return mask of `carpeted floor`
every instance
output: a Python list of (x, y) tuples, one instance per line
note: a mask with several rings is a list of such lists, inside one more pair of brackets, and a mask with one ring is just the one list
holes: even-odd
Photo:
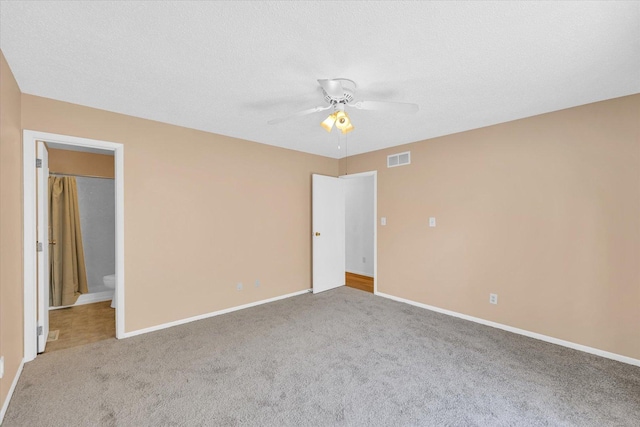
[(640, 368), (601, 358), (389, 300), (345, 287), (319, 294), (300, 296), (120, 341), (113, 339), (43, 355), (26, 365), (5, 418), (4, 426), (149, 426), (200, 425), (323, 426), (327, 425), (522, 426), (637, 426), (640, 419)]

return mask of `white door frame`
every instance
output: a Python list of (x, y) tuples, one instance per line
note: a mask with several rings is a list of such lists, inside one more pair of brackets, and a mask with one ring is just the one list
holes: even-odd
[(75, 147), (84, 147), (106, 150), (114, 152), (115, 170), (115, 199), (116, 219), (115, 224), (116, 272), (116, 338), (125, 338), (124, 251), (124, 144), (28, 130), (23, 130), (23, 214), (24, 302), (24, 362), (32, 361), (37, 356), (37, 306), (36, 219), (36, 140)]
[(49, 330), (48, 314), (49, 306), (49, 284), (50, 280), (49, 276), (50, 268), (49, 262), (50, 240), (50, 232), (48, 218), (49, 196), (48, 185), (49, 172), (48, 163), (48, 150), (44, 142), (38, 141), (36, 144), (36, 155), (41, 161), (40, 168), (36, 169), (36, 174), (37, 212), (36, 216), (37, 222), (37, 240), (44, 247), (36, 254), (37, 264), (37, 296), (42, 292), (42, 298), (38, 298), (37, 305), (38, 329), (37, 342), (38, 352), (41, 353), (45, 351)]
[(373, 176), (373, 190), (374, 194), (373, 201), (374, 206), (373, 209), (373, 213), (374, 219), (373, 223), (374, 261), (374, 295), (377, 295), (377, 288), (378, 284), (377, 275), (377, 224), (378, 220), (377, 213), (377, 172), (376, 170), (370, 171), (353, 174), (345, 175), (341, 175), (340, 178), (345, 179), (366, 177), (367, 176)]

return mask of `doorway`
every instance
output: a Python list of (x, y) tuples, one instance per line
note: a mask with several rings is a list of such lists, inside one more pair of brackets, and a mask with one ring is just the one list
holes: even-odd
[[(345, 285), (348, 277), (353, 278), (358, 274), (370, 286), (365, 289), (376, 294), (377, 286), (376, 279), (377, 273), (377, 171), (342, 176), (338, 178), (313, 174), (312, 179), (312, 262), (313, 292), (317, 293)], [(347, 199), (350, 211), (347, 215)]]
[(340, 178), (345, 180), (345, 282), (346, 286), (372, 293), (374, 292), (374, 272), (375, 228), (376, 224), (375, 209), (375, 174), (342, 175)]
[(33, 360), (39, 352), (44, 351), (48, 334), (48, 309), (49, 303), (48, 288), (42, 278), (47, 276), (41, 254), (49, 252), (40, 250), (52, 243), (47, 233), (43, 233), (44, 227), (42, 218), (38, 214), (38, 205), (42, 206), (43, 200), (42, 191), (38, 192), (38, 187), (42, 188), (44, 180), (42, 168), (37, 168), (38, 160), (42, 163), (42, 155), (38, 156), (36, 150), (39, 141), (52, 148), (77, 152), (105, 154), (113, 157), (113, 187), (115, 203), (114, 215), (115, 231), (115, 306), (115, 338), (124, 338), (124, 207), (123, 144), (26, 130), (23, 134), (24, 210), (24, 347), (25, 361)]
[[(115, 249), (115, 211), (114, 152), (95, 152), (47, 142), (46, 147), (48, 162), (49, 210), (58, 220), (49, 224), (49, 239), (54, 241), (43, 247), (44, 252), (49, 249), (50, 266), (54, 269), (49, 275), (50, 281), (43, 286), (50, 289), (48, 312), (44, 311), (43, 316), (48, 315), (49, 331), (45, 342), (39, 343), (38, 351), (47, 353), (115, 337), (115, 303), (114, 299)], [(61, 236), (70, 229), (63, 219), (69, 217), (72, 210), (76, 234), (73, 243)], [(68, 250), (77, 245), (75, 254)], [(39, 203), (39, 215), (44, 212)], [(68, 294), (75, 289), (78, 293)]]

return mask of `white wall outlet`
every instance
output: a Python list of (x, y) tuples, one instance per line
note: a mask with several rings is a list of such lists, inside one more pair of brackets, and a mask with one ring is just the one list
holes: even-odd
[(236, 287), (238, 291), (241, 291), (243, 288), (243, 284), (240, 282), (238, 282)]
[(429, 227), (436, 227), (436, 218), (434, 217), (430, 217), (429, 220)]
[(497, 304), (498, 302), (498, 295), (496, 294), (490, 294), (489, 302), (492, 304)]
[(4, 374), (4, 357), (0, 357), (0, 379), (3, 378)]
[(255, 281), (254, 287), (255, 285), (255, 289), (256, 288), (260, 287), (260, 282), (257, 278)]
[(385, 226), (387, 222), (386, 219), (386, 217), (381, 217), (380, 222), (382, 226)]

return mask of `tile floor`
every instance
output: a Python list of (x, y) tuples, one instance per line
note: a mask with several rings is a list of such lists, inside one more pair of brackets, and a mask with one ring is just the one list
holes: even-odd
[(49, 310), (49, 330), (54, 331), (59, 330), (59, 335), (57, 341), (48, 341), (46, 347), (45, 353), (49, 353), (54, 351), (78, 346), (115, 337), (115, 309), (110, 307), (111, 301), (102, 302), (82, 305), (68, 308), (53, 310)]

